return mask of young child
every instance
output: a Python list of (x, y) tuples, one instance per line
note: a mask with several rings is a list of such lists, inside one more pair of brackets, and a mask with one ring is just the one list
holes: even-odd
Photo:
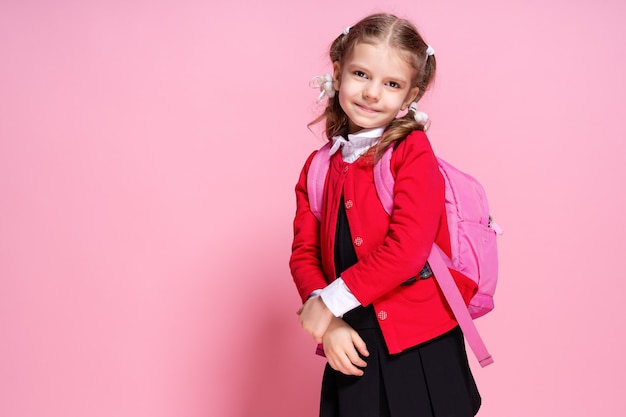
[[(365, 18), (339, 35), (330, 48), (333, 76), (318, 77), (323, 96), (329, 96), (325, 112), (315, 122), (325, 120), (327, 137), (333, 142), (319, 220), (311, 210), (307, 188), (307, 175), (314, 153), (307, 159), (296, 187), (297, 207), (290, 267), (296, 285), (304, 304), (298, 312), (301, 325), (322, 347), (328, 362), (323, 376), (320, 411), (320, 417), (378, 417), (475, 416), (482, 402), (469, 368), (462, 334), (432, 275), (422, 272), (434, 241), (450, 256), (450, 241), (444, 204), (444, 182), (424, 129), (428, 117), (415, 106), (436, 74), (434, 50), (427, 45), (410, 22), (388, 14), (376, 14)], [(389, 146), (393, 147), (391, 170), (395, 179), (393, 212), (389, 217), (379, 201), (373, 178), (373, 165)], [(467, 302), (477, 290), (474, 282), (455, 271), (451, 271)], [(399, 113), (407, 110), (407, 115), (397, 117)]]

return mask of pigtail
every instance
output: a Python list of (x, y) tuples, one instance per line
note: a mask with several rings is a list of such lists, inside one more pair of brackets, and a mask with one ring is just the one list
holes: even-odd
[(385, 131), (381, 140), (376, 147), (376, 150), (374, 156), (374, 163), (378, 161), (389, 147), (394, 145), (398, 141), (404, 140), (410, 133), (416, 130), (424, 131), (424, 125), (415, 121), (413, 115), (409, 112), (404, 116), (396, 119), (391, 122)]

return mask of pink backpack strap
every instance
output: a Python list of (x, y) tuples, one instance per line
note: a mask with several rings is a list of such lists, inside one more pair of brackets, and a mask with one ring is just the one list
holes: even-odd
[[(437, 245), (433, 244), (428, 262), (439, 285), (463, 333), (482, 368), (494, 362), (480, 336), (461, 294), (448, 268), (450, 262), (445, 254)], [(391, 170), (391, 157), (394, 146), (390, 146), (385, 152), (379, 161), (374, 166), (374, 181), (379, 198), (386, 212), (391, 215), (393, 208), (393, 194), (394, 180)]]
[(316, 218), (320, 221), (324, 184), (329, 169), (330, 161), (330, 157), (329, 153), (332, 143), (333, 142), (328, 142), (315, 154), (311, 162), (307, 175), (307, 190), (310, 209)]
[(378, 196), (386, 212), (391, 216), (393, 209), (393, 196), (394, 178), (393, 178), (390, 164), (393, 146), (389, 146), (382, 156), (380, 160), (374, 165), (373, 169), (374, 181)]
[(434, 243), (428, 261), (436, 280), (444, 295), (474, 354), (482, 367), (484, 367), (494, 362), (477, 330), (459, 290), (449, 270), (445, 260), (448, 256)]

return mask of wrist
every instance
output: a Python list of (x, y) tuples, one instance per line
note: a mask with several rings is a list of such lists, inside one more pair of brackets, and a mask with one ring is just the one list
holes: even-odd
[(317, 298), (316, 296), (316, 300), (320, 305), (320, 307), (324, 315), (328, 317), (335, 317), (333, 313), (329, 308), (323, 299), (323, 298), (318, 296)]

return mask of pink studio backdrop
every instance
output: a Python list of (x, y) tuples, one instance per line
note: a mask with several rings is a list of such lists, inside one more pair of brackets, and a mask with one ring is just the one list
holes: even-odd
[(626, 5), (620, 1), (450, 1), (378, 2), (374, 1), (258, 2), (156, 1), (104, 2), (23, 0), (0, 2), (0, 415), (10, 417), (64, 416), (316, 417), (322, 359), (313, 355), (314, 344), (297, 326), (295, 312), (300, 304), (288, 271), (295, 181), (306, 156), (322, 142), (305, 128), (320, 108), (313, 103), (317, 93), (307, 87), (310, 77), (330, 70), (324, 51), (333, 37), (360, 17), (383, 8), (414, 20), (437, 52), (439, 78), (422, 107), (434, 120), (429, 134), (437, 153), (478, 177), (488, 190), (494, 215), (506, 234), (500, 239), (501, 277), (495, 312), (477, 322), (497, 362), (486, 370), (473, 366), (485, 402), (479, 416), (626, 416), (622, 380), (626, 370), (623, 305), (626, 155), (624, 128)]

